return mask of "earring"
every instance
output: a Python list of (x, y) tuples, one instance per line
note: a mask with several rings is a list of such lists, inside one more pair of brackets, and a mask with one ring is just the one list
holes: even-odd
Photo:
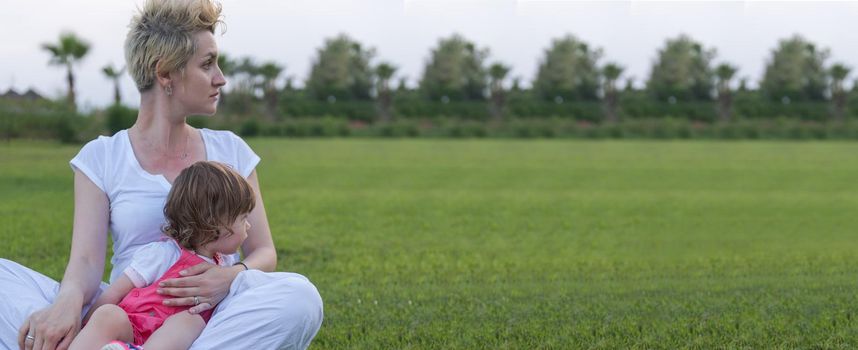
[(171, 96), (172, 94), (172, 87), (173, 86), (169, 85), (165, 87), (165, 92), (167, 96)]

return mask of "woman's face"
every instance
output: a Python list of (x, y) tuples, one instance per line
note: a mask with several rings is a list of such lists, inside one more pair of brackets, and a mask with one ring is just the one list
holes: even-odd
[(173, 99), (177, 102), (187, 115), (212, 115), (216, 112), (219, 96), (219, 89), (226, 84), (225, 78), (217, 63), (218, 49), (213, 34), (207, 31), (199, 31), (194, 36), (196, 51), (185, 67), (183, 71), (171, 73), (173, 80)]

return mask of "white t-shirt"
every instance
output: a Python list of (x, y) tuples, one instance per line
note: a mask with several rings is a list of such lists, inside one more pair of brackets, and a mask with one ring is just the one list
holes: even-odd
[[(110, 276), (111, 283), (127, 268), (136, 250), (146, 244), (159, 241), (164, 237), (160, 228), (166, 223), (163, 210), (171, 185), (163, 175), (155, 175), (147, 172), (140, 165), (133, 151), (127, 130), (122, 130), (110, 137), (102, 136), (87, 143), (70, 162), (72, 168), (80, 171), (108, 196), (110, 214), (109, 227), (113, 241), (113, 256), (111, 260), (112, 268)], [(260, 159), (243, 140), (230, 131), (218, 131), (206, 129), (199, 129), (205, 146), (207, 160), (221, 162), (231, 166), (243, 176), (248, 177), (259, 163)]]
[[(145, 287), (150, 285), (166, 273), (172, 265), (176, 263), (181, 256), (182, 250), (174, 240), (164, 240), (147, 244), (136, 250), (130, 263), (123, 271), (137, 288)], [(238, 260), (232, 255), (224, 255), (218, 254), (218, 259), (217, 264), (221, 266), (231, 266)], [(210, 263), (215, 264), (214, 260), (201, 255), (196, 255)]]

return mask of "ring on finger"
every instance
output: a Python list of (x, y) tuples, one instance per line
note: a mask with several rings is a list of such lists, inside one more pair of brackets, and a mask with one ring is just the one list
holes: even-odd
[(193, 299), (194, 301), (194, 305), (199, 305), (200, 303), (199, 298), (198, 296), (194, 296)]
[(28, 340), (35, 341), (35, 337), (33, 335), (29, 334), (27, 334), (25, 338), (27, 339), (25, 340)]

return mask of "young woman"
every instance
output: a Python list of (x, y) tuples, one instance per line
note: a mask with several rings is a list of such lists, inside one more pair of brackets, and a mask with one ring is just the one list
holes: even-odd
[(104, 270), (108, 230), (113, 240), (111, 283), (128, 267), (135, 250), (162, 237), (159, 229), (165, 224), (162, 209), (173, 180), (185, 168), (198, 161), (211, 160), (228, 164), (245, 177), (254, 189), (257, 204), (247, 219), (252, 228), (242, 246), (243, 264), (227, 267), (203, 263), (184, 270), (181, 278), (164, 281), (161, 292), (172, 297), (164, 302), (171, 306), (191, 306), (191, 313), (200, 313), (216, 306), (216, 312), (190, 349), (239, 348), (290, 349), (307, 347), (321, 325), (323, 312), (321, 299), (316, 289), (305, 277), (294, 273), (272, 272), (277, 260), (255, 169), (260, 159), (245, 142), (230, 132), (194, 128), (185, 123), (188, 115), (212, 115), (216, 111), (219, 89), (227, 83), (217, 64), (218, 53), (214, 33), (221, 16), (221, 6), (209, 0), (149, 0), (133, 20), (124, 46), (128, 69), (141, 93), (140, 111), (134, 125), (109, 137), (101, 137), (88, 143), (70, 162), (74, 171), (75, 205), (70, 258), (61, 284), (12, 261), (0, 260), (0, 347), (45, 350), (66, 349), (80, 329), (81, 319), (91, 303), (105, 287), (100, 281)]

